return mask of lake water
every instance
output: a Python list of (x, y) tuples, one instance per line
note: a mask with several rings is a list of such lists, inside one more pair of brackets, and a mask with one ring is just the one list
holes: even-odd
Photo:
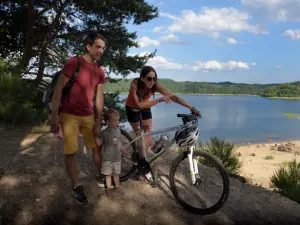
[[(254, 143), (258, 143), (268, 141), (268, 136), (272, 136), (273, 141), (280, 141), (292, 139), (300, 139), (300, 120), (287, 118), (282, 115), (285, 113), (300, 113), (300, 101), (294, 100), (271, 99), (253, 96), (222, 96), (200, 95), (178, 95), (200, 110), (203, 118), (199, 120), (199, 127), (201, 132), (200, 137), (201, 140), (207, 140), (213, 136), (233, 142), (237, 144)], [(176, 117), (176, 113), (189, 113), (189, 110), (175, 103), (168, 104), (160, 103), (152, 108), (153, 120), (153, 130), (165, 128), (177, 125), (181, 123), (180, 119)], [(128, 96), (122, 95), (122, 99)], [(156, 95), (155, 98), (161, 97)]]

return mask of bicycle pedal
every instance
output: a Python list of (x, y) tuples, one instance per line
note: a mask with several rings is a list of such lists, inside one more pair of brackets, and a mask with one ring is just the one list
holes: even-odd
[(151, 187), (153, 188), (157, 188), (158, 187), (156, 182), (154, 181), (150, 183)]

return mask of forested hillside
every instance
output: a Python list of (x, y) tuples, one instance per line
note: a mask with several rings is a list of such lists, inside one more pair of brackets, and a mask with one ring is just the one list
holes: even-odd
[[(219, 83), (203, 82), (191, 82), (187, 81), (183, 82), (177, 82), (173, 80), (169, 79), (161, 79), (158, 81), (173, 92), (177, 93), (194, 94), (236, 94), (255, 95), (259, 95), (265, 91), (268, 87), (276, 85), (274, 84), (247, 84), (239, 83), (223, 82)], [(122, 93), (127, 92), (129, 88), (131, 79), (123, 79), (116, 83), (107, 83), (105, 86), (105, 91), (110, 92), (114, 92), (118, 91)]]
[(261, 95), (264, 97), (299, 97), (300, 95), (300, 82), (292, 82), (294, 83), (281, 84), (277, 85), (273, 85), (264, 90), (264, 91)]

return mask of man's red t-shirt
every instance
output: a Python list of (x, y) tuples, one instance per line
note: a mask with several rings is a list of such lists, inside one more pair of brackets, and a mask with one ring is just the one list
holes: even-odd
[[(80, 57), (81, 63), (80, 70), (76, 78), (72, 88), (70, 92), (69, 99), (65, 99), (62, 103), (61, 112), (77, 116), (89, 116), (94, 114), (93, 107), (93, 102), (94, 92), (98, 84), (105, 84), (105, 75), (104, 71), (101, 67), (94, 63), (88, 63), (82, 56)], [(62, 73), (68, 77), (71, 77), (76, 69), (77, 65), (77, 56), (72, 57), (67, 61), (62, 70)]]

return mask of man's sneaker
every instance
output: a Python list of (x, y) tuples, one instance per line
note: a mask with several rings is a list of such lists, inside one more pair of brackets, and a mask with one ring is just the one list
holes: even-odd
[(75, 195), (77, 203), (80, 204), (86, 204), (88, 201), (87, 197), (84, 192), (82, 185), (77, 186), (75, 189), (73, 186), (73, 194)]
[[(97, 181), (97, 186), (100, 188), (107, 188), (106, 182), (104, 177), (96, 177)], [(114, 186), (112, 183), (111, 188), (114, 188)]]

